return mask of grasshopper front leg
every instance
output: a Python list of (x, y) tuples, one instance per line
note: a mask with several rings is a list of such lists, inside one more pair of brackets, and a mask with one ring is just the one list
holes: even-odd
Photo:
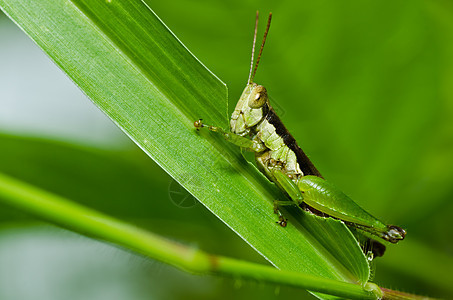
[(242, 148), (255, 152), (261, 152), (267, 149), (263, 143), (239, 135), (234, 133), (223, 130), (222, 128), (209, 125), (202, 123), (202, 119), (200, 119), (194, 122), (194, 127), (198, 130), (201, 128), (206, 128), (212, 132), (216, 132), (224, 136), (227, 141), (232, 143)]

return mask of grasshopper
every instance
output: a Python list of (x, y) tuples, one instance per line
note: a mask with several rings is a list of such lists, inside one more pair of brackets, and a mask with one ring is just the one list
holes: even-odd
[(207, 128), (211, 131), (222, 134), (226, 140), (238, 146), (254, 152), (256, 163), (259, 169), (267, 178), (278, 186), (292, 200), (274, 201), (274, 212), (279, 215), (279, 224), (284, 227), (287, 223), (277, 207), (287, 205), (296, 205), (317, 215), (341, 220), (347, 225), (395, 244), (406, 236), (406, 231), (398, 226), (387, 225), (364, 210), (345, 194), (331, 183), (326, 181), (297, 143), (293, 136), (288, 131), (270, 104), (266, 88), (253, 82), (269, 30), (272, 14), (269, 14), (267, 25), (257, 59), (254, 65), (254, 56), (258, 23), (258, 11), (256, 17), (251, 60), (248, 82), (232, 114), (230, 122), (230, 131), (226, 131), (221, 128), (204, 124), (201, 119), (194, 122), (195, 129)]

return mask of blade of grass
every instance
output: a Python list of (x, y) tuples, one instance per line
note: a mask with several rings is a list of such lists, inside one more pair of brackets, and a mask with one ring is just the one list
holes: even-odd
[[(271, 202), (282, 195), (252, 166), (245, 162), (237, 149), (205, 132), (196, 134), (192, 122), (202, 116), (209, 123), (226, 124), (226, 86), (204, 67), (172, 34), (142, 1), (130, 1), (0, 0), (1, 7), (74, 81), (90, 98), (105, 113), (153, 159), (210, 210), (274, 265), (281, 269), (299, 271), (348, 282), (366, 282), (370, 276), (367, 261), (351, 234), (341, 222), (331, 220), (322, 227), (331, 239), (342, 240), (347, 247), (326, 248), (318, 233), (311, 232), (293, 220), (287, 228), (276, 226)], [(303, 215), (308, 220), (314, 217)]]

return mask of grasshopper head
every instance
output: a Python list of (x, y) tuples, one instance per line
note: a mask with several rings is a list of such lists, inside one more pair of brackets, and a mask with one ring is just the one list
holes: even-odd
[(255, 27), (250, 68), (248, 82), (237, 104), (230, 121), (230, 130), (234, 133), (243, 136), (249, 135), (253, 129), (253, 126), (257, 125), (265, 116), (264, 110), (267, 110), (268, 98), (266, 89), (264, 87), (253, 82), (259, 63), (270, 26), (272, 15), (272, 13), (269, 14), (268, 20), (262, 43), (259, 52), (256, 62), (254, 62), (254, 58), (257, 32), (259, 15), (257, 10), (256, 16)]
[(264, 108), (268, 103), (268, 98), (266, 89), (262, 86), (255, 83), (249, 83), (245, 88), (240, 98), (232, 115), (230, 122), (230, 127), (231, 131), (237, 134), (242, 135), (246, 135), (250, 132), (250, 128), (256, 125), (263, 119), (264, 115)]

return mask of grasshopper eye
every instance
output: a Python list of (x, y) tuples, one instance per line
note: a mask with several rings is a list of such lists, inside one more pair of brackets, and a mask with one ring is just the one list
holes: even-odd
[(267, 95), (267, 91), (263, 86), (257, 85), (252, 91), (250, 95), (248, 106), (253, 109), (256, 109), (261, 107), (264, 106), (267, 101), (268, 97)]

